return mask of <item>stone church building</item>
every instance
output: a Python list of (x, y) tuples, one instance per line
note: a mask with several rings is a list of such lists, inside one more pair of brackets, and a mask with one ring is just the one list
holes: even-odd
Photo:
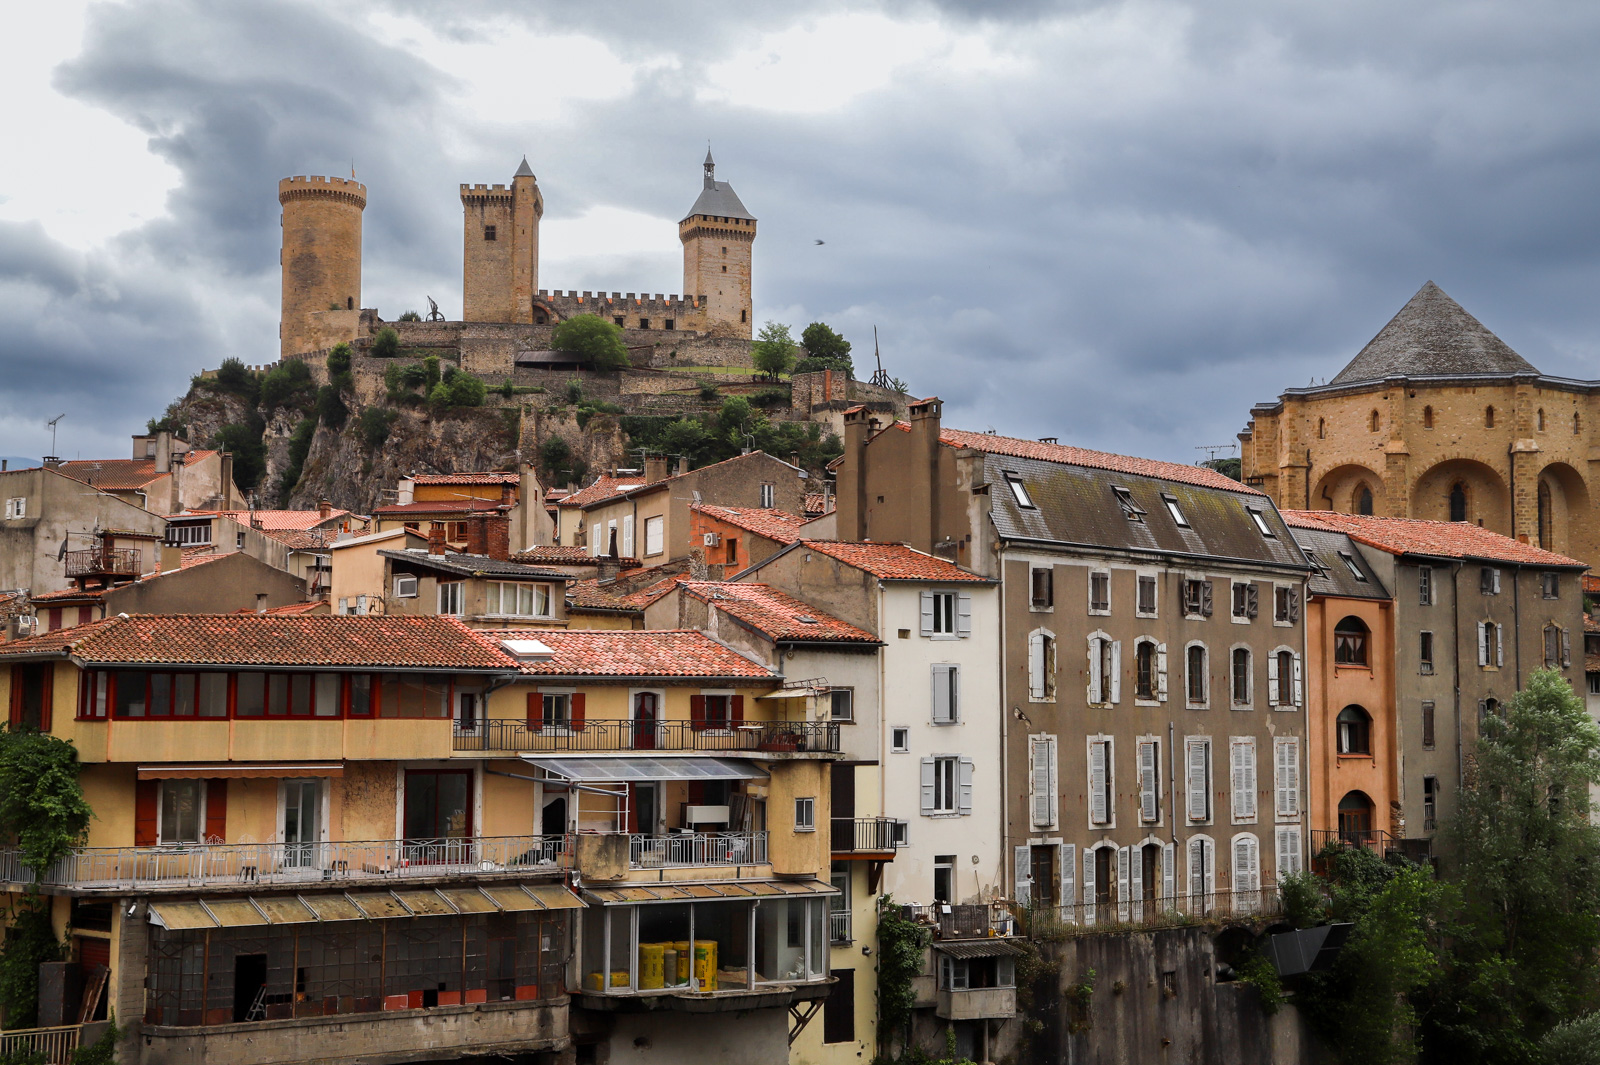
[(1281, 508), (1469, 522), (1561, 554), (1600, 564), (1600, 527), (1595, 510), (1600, 474), (1600, 382), (1545, 376), (1430, 281), (1404, 306), (1343, 370), (1323, 385), (1285, 390), (1276, 401), (1253, 406), (1250, 422), (1240, 434), (1243, 480), (1267, 492)]

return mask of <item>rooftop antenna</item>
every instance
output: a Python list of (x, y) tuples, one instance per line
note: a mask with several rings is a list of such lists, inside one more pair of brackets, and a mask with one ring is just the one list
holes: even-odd
[(1208, 463), (1216, 460), (1219, 453), (1230, 452), (1237, 448), (1237, 443), (1225, 443), (1227, 444), (1207, 445), (1196, 446), (1195, 449), (1207, 452), (1207, 457), (1205, 461)]
[(874, 353), (876, 368), (870, 382), (875, 386), (883, 388), (889, 388), (888, 376), (882, 366), (879, 348), (877, 328), (874, 324)]
[(47, 426), (50, 430), (52, 435), (51, 459), (56, 458), (57, 423), (65, 417), (66, 413), (64, 412), (47, 422)]

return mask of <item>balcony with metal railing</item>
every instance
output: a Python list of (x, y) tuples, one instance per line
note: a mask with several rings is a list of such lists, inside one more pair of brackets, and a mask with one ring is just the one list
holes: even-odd
[(893, 818), (879, 817), (855, 818), (834, 817), (830, 823), (830, 850), (835, 858), (861, 858), (892, 859), (897, 846), (895, 838), (897, 821)]
[(573, 753), (579, 752), (684, 751), (774, 753), (837, 753), (841, 750), (839, 724), (828, 722), (781, 721), (746, 721), (710, 728), (691, 721), (644, 721), (588, 718), (576, 726), (531, 725), (524, 719), (484, 719), (456, 723), (452, 742), (456, 752)]
[(524, 877), (571, 868), (571, 837), (564, 835), (306, 843), (211, 843), (115, 848), (81, 848), (60, 859), (40, 877), (23, 865), (17, 849), (0, 850), (0, 882), (74, 891), (190, 891), (209, 888), (237, 890), (257, 886), (293, 887), (327, 883), (364, 883), (370, 885), (406, 881)]
[(41, 1060), (46, 1065), (70, 1065), (80, 1043), (81, 1025), (11, 1030), (0, 1032), (0, 1060), (13, 1061)]
[(830, 943), (834, 945), (847, 945), (853, 942), (853, 928), (852, 911), (846, 910), (831, 910), (828, 914), (828, 922)]
[(70, 550), (65, 553), (65, 576), (70, 577), (105, 575), (138, 577), (142, 570), (142, 550), (126, 548), (95, 547), (86, 549)]
[(629, 839), (629, 864), (631, 869), (654, 869), (762, 865), (768, 862), (768, 834), (764, 831), (751, 832), (685, 832), (662, 835), (630, 834)]

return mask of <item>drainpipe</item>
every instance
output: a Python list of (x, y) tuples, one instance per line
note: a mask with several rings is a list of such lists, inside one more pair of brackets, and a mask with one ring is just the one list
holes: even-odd
[(1453, 601), (1452, 640), (1454, 651), (1452, 655), (1457, 767), (1456, 787), (1458, 791), (1464, 784), (1464, 761), (1461, 704), (1461, 679), (1459, 637), (1459, 601), (1460, 593), (1459, 574), (1464, 564), (1457, 562), (1452, 566), (1452, 597)]
[[(1008, 814), (1010, 798), (1008, 780), (1009, 712), (1006, 708), (1009, 701), (1008, 690), (1006, 615), (1006, 604), (1004, 600), (1004, 578), (1005, 554), (1003, 549), (1000, 553), (1000, 571), (1002, 580), (996, 588), (999, 629), (998, 665), (1001, 694), (1000, 711), (1000, 755), (999, 776), (1001, 801), (998, 815), (1001, 844), (999, 879), (1003, 886), (1007, 870), (1014, 872), (1015, 865), (1008, 832), (1009, 824)], [(1057, 872), (1057, 895), (1059, 891), (1060, 871), (1058, 867)], [(937, 494), (937, 482), (932, 489)]]
[(1512, 571), (1514, 619), (1513, 617), (1514, 646), (1515, 690), (1519, 692), (1522, 690), (1522, 680), (1523, 676), (1520, 663), (1520, 651), (1521, 647), (1520, 636), (1520, 597), (1519, 578), (1524, 568), (1518, 565)]

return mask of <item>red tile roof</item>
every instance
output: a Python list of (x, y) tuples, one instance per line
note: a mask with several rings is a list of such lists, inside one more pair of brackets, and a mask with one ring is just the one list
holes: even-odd
[(620, 591), (617, 581), (601, 582), (597, 577), (572, 582), (568, 586), (566, 596), (570, 609), (593, 609), (638, 612), (668, 593), (679, 581), (688, 579), (685, 574), (676, 573), (640, 587), (634, 582), (622, 584)]
[(767, 681), (777, 680), (777, 675), (696, 630), (558, 630), (500, 631), (482, 634), (497, 640), (536, 640), (555, 652), (547, 659), (524, 658), (520, 664), (524, 674), (556, 676), (725, 678)]
[(415, 501), (408, 504), (394, 504), (374, 508), (373, 514), (387, 516), (442, 513), (486, 511), (496, 511), (501, 505), (498, 500), (468, 499), (457, 499), (455, 500)]
[(827, 493), (819, 492), (805, 494), (803, 506), (807, 519), (825, 516), (836, 509), (836, 498)]
[(504, 471), (491, 471), (489, 472), (471, 472), (450, 474), (414, 475), (410, 478), (416, 485), (496, 485), (501, 484), (520, 485), (519, 473)]
[[(586, 548), (577, 546), (544, 545), (512, 554), (510, 560), (520, 563), (538, 565), (562, 564), (569, 565), (599, 565), (600, 557), (590, 555)], [(618, 561), (622, 569), (630, 569), (638, 566), (638, 560), (619, 557)]]
[(1585, 573), (1582, 577), (1582, 590), (1587, 595), (1600, 595), (1600, 575)]
[[(154, 459), (106, 459), (102, 460), (74, 460), (63, 462), (57, 467), (58, 472), (104, 491), (131, 491), (140, 489), (169, 474), (156, 472)], [(175, 464), (180, 457), (185, 467), (217, 453), (213, 450), (195, 450), (174, 457)]]
[(155, 571), (141, 575), (132, 581), (128, 581), (108, 589), (104, 588), (81, 591), (75, 588), (40, 594), (30, 600), (35, 603), (68, 602), (75, 601), (90, 602), (99, 600), (106, 592), (135, 583), (144, 583), (167, 575), (221, 559), (227, 555), (214, 553), (211, 547), (190, 549), (183, 549), (179, 570)]
[[(314, 600), (301, 603), (290, 604), (269, 608), (263, 612), (270, 615), (295, 615), (325, 613), (329, 613), (329, 603), (325, 600)], [(255, 612), (248, 607), (234, 612), (240, 614)]]
[(91, 663), (231, 665), (295, 667), (341, 667), (454, 670), (509, 670), (516, 665), (497, 645), (452, 617), (251, 614), (185, 614), (120, 616), (1, 645), (0, 657), (71, 654)]
[(1568, 567), (1585, 567), (1585, 563), (1535, 547), (1469, 523), (1343, 514), (1331, 511), (1283, 511), (1283, 517), (1292, 525), (1311, 528), (1324, 528), (1346, 533), (1354, 540), (1394, 554), (1414, 554), (1454, 558), (1470, 558), (1533, 565)]
[(708, 504), (692, 504), (690, 509), (706, 516), (754, 533), (779, 544), (787, 544), (799, 539), (799, 530), (807, 519), (773, 508), (746, 508), (717, 506)]
[(994, 454), (1102, 469), (1261, 496), (1260, 491), (1206, 467), (1127, 456), (1056, 444), (953, 429), (941, 429), (939, 441), (946, 446), (971, 449)]
[(644, 487), (647, 483), (642, 475), (630, 478), (620, 478), (602, 474), (591, 484), (561, 498), (556, 505), (561, 508), (572, 507), (581, 507), (619, 494), (623, 486)]
[(759, 583), (707, 582), (685, 581), (682, 586), (685, 592), (702, 600), (775, 640), (818, 642), (878, 643), (873, 634), (826, 613), (782, 591)]
[(947, 561), (898, 543), (802, 540), (797, 549), (816, 551), (884, 580), (987, 582), (987, 578), (969, 572)]
[(279, 531), (304, 531), (313, 529), (325, 522), (341, 521), (351, 515), (351, 511), (333, 508), (325, 518), (318, 510), (235, 510), (211, 512), (231, 519), (248, 527), (254, 526), (267, 533)]

